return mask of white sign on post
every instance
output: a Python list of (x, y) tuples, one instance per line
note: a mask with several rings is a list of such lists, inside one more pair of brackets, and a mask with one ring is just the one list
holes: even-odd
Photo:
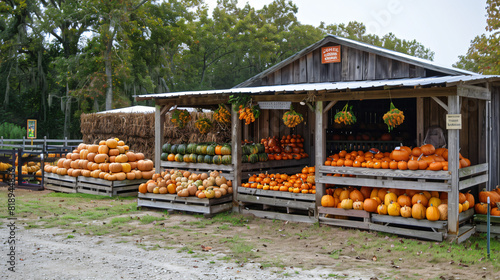
[(291, 103), (292, 102), (285, 102), (273, 101), (271, 102), (258, 102), (260, 109), (282, 110), (286, 110), (290, 109)]
[(446, 129), (462, 129), (462, 118), (461, 114), (447, 114), (446, 117)]

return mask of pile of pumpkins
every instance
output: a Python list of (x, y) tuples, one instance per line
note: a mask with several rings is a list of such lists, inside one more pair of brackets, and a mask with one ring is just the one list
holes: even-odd
[(48, 164), (44, 165), (44, 171), (61, 175), (68, 175), (74, 177), (80, 176), (98, 178), (113, 181), (117, 180), (152, 179), (154, 172), (154, 163), (150, 160), (145, 158), (144, 153), (135, 153), (129, 150), (129, 148), (123, 141), (116, 138), (106, 140), (102, 140), (97, 144), (79, 144), (77, 148), (70, 153), (66, 154), (66, 157), (58, 160), (55, 166)]
[(251, 175), (247, 183), (242, 183), (242, 187), (260, 189), (265, 190), (286, 192), (308, 194), (316, 194), (315, 177), (315, 167), (307, 167), (302, 168), (301, 173), (291, 175), (285, 174), (271, 174), (263, 173)]
[(293, 135), (283, 135), (281, 139), (276, 136), (261, 139), (260, 144), (264, 145), (264, 149), (265, 153), (267, 153), (269, 160), (293, 160), (291, 159), (299, 160), (302, 158), (307, 158), (308, 156), (304, 149), (304, 145), (305, 139), (300, 135), (291, 134)]
[[(26, 163), (21, 167), (21, 171), (23, 175), (35, 175), (35, 179), (37, 180), (41, 180), (41, 166), (40, 162), (33, 162), (31, 161)], [(11, 165), (13, 164), (0, 162), (0, 171), (7, 171), (14, 166)], [(7, 180), (11, 178), (11, 174), (0, 174), (0, 181), (5, 180), (3, 179)], [(15, 180), (17, 180), (18, 170), (18, 157), (16, 157), (15, 164), (15, 173), (16, 177)]]
[[(0, 171), (8, 171), (11, 167), (12, 169), (12, 164), (0, 162)], [(0, 174), (0, 181), (7, 180), (11, 178), (11, 175), (9, 174)]]
[[(333, 207), (347, 209), (362, 210), (382, 215), (401, 216), (406, 218), (425, 219), (432, 221), (443, 220), (447, 220), (448, 214), (448, 192), (426, 191), (407, 189), (362, 187), (359, 189), (352, 187), (339, 188), (341, 187), (326, 189), (326, 195), (322, 196), (321, 203), (322, 207)], [(467, 211), (469, 208), (475, 209), (475, 213), (482, 214), (486, 214), (487, 208), (486, 200), (489, 195), (492, 207), (491, 215), (500, 215), (496, 202), (500, 202), (500, 188), (497, 189), (489, 192), (483, 190), (479, 194), (479, 201), (476, 205), (474, 196), (470, 192), (464, 193), (459, 193), (459, 212)]]
[(147, 193), (176, 195), (182, 197), (196, 196), (201, 199), (207, 198), (209, 199), (222, 197), (233, 193), (232, 182), (228, 180), (217, 171), (212, 171), (208, 173), (202, 173), (198, 174), (193, 172), (174, 169), (168, 169), (159, 173), (155, 173), (150, 180), (145, 183), (139, 185), (138, 191), (143, 194)]
[[(448, 150), (445, 148), (436, 148), (431, 144), (426, 144), (419, 147), (410, 148), (406, 146), (396, 147), (391, 153), (387, 152), (383, 153), (373, 149), (367, 152), (359, 151), (353, 151), (349, 153), (344, 150), (327, 158), (324, 164), (328, 166), (365, 167), (365, 168), (384, 169), (415, 170), (428, 170), (439, 171), (441, 170), (448, 171)], [(463, 157), (460, 153), (459, 168), (471, 166), (470, 160)]]

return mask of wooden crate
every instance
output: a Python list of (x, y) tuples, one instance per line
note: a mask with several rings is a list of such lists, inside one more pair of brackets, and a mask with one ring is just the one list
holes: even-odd
[(310, 165), (310, 161), (309, 157), (304, 159), (296, 160), (284, 160), (277, 161), (273, 160), (264, 162), (252, 163), (246, 163), (242, 164), (242, 177), (248, 179), (252, 174), (263, 173), (267, 173), (271, 174), (276, 173), (280, 173), (291, 174), (300, 173), (304, 167)]
[[(382, 188), (395, 188), (425, 190), (430, 191), (451, 192), (451, 176), (449, 172), (445, 171), (436, 171), (420, 170), (416, 171), (404, 170), (377, 169), (344, 167), (321, 166), (318, 169), (320, 175), (315, 177), (317, 184), (328, 184), (352, 186), (368, 186)], [(321, 217), (319, 222), (340, 226), (363, 228), (402, 235), (426, 239), (441, 241), (448, 236), (448, 222), (439, 222), (419, 221), (415, 219), (372, 214), (370, 221), (364, 220), (367, 225), (362, 225), (360, 221), (354, 223), (350, 217), (349, 220), (337, 219), (335, 222)], [(459, 191), (482, 184), (487, 181), (487, 176), (488, 164), (481, 164), (465, 168), (459, 169)], [(470, 223), (473, 213), (473, 208), (459, 215), (459, 226), (458, 233), (455, 238), (459, 243), (465, 240), (475, 232), (475, 227)], [(327, 174), (346, 174), (355, 176), (342, 177), (327, 176)]]
[(161, 166), (162, 170), (167, 169), (175, 169), (184, 170), (192, 172), (201, 173), (205, 172), (208, 173), (215, 170), (220, 172), (222, 176), (223, 176), (228, 180), (234, 180), (234, 169), (232, 165), (213, 164), (201, 163), (188, 163), (184, 162), (166, 161), (161, 161)]
[(60, 175), (52, 173), (45, 173), (44, 176), (44, 188), (47, 189), (59, 192), (68, 193), (77, 193), (77, 178), (75, 177), (70, 176), (66, 175)]
[(232, 195), (229, 194), (225, 196), (218, 198), (206, 199), (208, 198), (201, 199), (193, 196), (187, 197), (180, 197), (174, 194), (168, 194), (138, 193), (137, 205), (140, 207), (150, 207), (168, 210), (175, 210), (198, 213), (202, 213), (208, 216), (218, 213), (231, 210), (233, 206)]
[[(486, 233), (487, 231), (487, 215), (479, 214), (475, 214), (474, 217), (474, 222), (476, 229), (477, 232), (481, 232)], [(490, 216), (490, 234), (496, 236), (500, 236), (500, 217), (494, 216)]]
[(348, 210), (339, 208), (318, 206), (318, 216), (320, 223), (336, 226), (345, 227), (365, 229), (369, 229), (370, 219), (370, 213), (366, 211), (356, 210)]
[(304, 222), (313, 223), (317, 222), (316, 213), (315, 194), (306, 194), (285, 192), (246, 188), (240, 186), (237, 190), (237, 199), (240, 203), (240, 212), (245, 213), (252, 214), (258, 217), (264, 218), (286, 220), (296, 222)]
[(132, 180), (114, 181), (110, 181), (102, 179), (89, 177), (79, 176), (77, 182), (77, 191), (80, 193), (94, 194), (98, 195), (111, 196), (136, 196), (140, 184), (145, 182), (148, 180)]

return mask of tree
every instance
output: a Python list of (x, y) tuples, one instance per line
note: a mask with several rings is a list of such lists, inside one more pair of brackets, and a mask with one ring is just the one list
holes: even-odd
[(325, 27), (323, 22), (321, 23), (319, 28), (323, 30), (327, 34), (336, 35), (370, 44), (392, 50), (429, 60), (433, 60), (434, 52), (424, 46), (415, 40), (410, 41), (398, 38), (392, 33), (386, 34), (381, 38), (375, 34), (366, 34), (366, 26), (362, 23), (353, 21), (346, 24), (339, 24), (329, 25)]
[(486, 30), (489, 34), (483, 34), (475, 37), (471, 42), (471, 44), (466, 54), (462, 56), (459, 56), (459, 61), (452, 66), (459, 68), (487, 75), (500, 74), (500, 0), (487, 0), (487, 4), (486, 8), (487, 12), (487, 23)]

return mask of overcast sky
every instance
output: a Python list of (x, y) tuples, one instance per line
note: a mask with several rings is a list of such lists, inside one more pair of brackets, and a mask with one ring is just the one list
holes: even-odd
[[(486, 19), (486, 0), (375, 0), (292, 0), (298, 7), (298, 19), (301, 23), (316, 26), (322, 21), (328, 24), (348, 23), (350, 21), (362, 22), (367, 26), (368, 32), (382, 36), (390, 32), (394, 33), (398, 38), (411, 40), (415, 39), (426, 47), (435, 52), (434, 61), (444, 66), (449, 66), (458, 61), (458, 56), (466, 54), (472, 40), (478, 35), (485, 33)], [(259, 9), (266, 5), (270, 4), (273, 0), (254, 0), (248, 1), (238, 0), (240, 7), (249, 2), (254, 8)], [(218, 0), (204, 0), (212, 9)]]

